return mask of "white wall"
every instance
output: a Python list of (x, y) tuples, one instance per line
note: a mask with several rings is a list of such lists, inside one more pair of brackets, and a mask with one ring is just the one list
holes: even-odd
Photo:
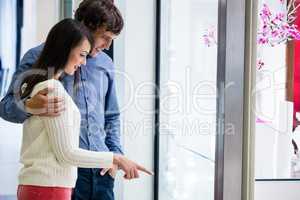
[(77, 7), (78, 9), (78, 7), (82, 0), (75, 0), (73, 1), (74, 5), (73, 7), (75, 8), (74, 11)]
[(60, 6), (60, 0), (43, 1), (37, 0), (25, 0), (24, 3), (24, 24), (22, 30), (22, 48), (21, 55), (23, 55), (27, 50), (44, 42), (49, 31), (59, 20)]
[(256, 182), (255, 185), (255, 200), (299, 200), (300, 196), (300, 182), (298, 181), (285, 181), (279, 182), (275, 181), (275, 182), (270, 181), (268, 182)]
[[(154, 114), (145, 112), (145, 110), (154, 110), (154, 87), (142, 85), (146, 83), (150, 84), (154, 83), (155, 61), (155, 0), (126, 0), (124, 8), (125, 28), (123, 32), (124, 51), (120, 58), (124, 60), (124, 71), (129, 79), (125, 79), (125, 84), (121, 87), (125, 87), (122, 105), (129, 105), (122, 114), (123, 118), (123, 133), (124, 147), (126, 155), (151, 169), (153, 165), (154, 130)], [(133, 181), (124, 181), (124, 190), (122, 199), (134, 199), (153, 200), (153, 177), (145, 176), (141, 174), (141, 178)], [(137, 97), (141, 94), (145, 94), (149, 96), (144, 99)], [(129, 103), (132, 98), (133, 102)], [(141, 87), (138, 92), (138, 87)], [(116, 2), (122, 2), (120, 0)], [(116, 43), (116, 48), (118, 47)]]
[(36, 2), (37, 10), (37, 19), (36, 17), (37, 23), (37, 42), (39, 43), (44, 42), (49, 31), (55, 23), (56, 24), (59, 20), (60, 6), (59, 2), (61, 2), (59, 0), (43, 1), (37, 0)]

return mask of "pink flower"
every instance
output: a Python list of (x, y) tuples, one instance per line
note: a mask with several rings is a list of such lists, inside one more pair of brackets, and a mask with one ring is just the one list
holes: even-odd
[(204, 35), (203, 38), (203, 40), (206, 46), (210, 47), (211, 46), (211, 42), (208, 36), (206, 35)]
[(213, 26), (212, 28), (206, 30), (206, 32), (202, 37), (203, 40), (205, 45), (209, 47), (213, 46), (211, 45), (216, 45), (217, 43), (216, 34), (217, 36), (216, 31), (216, 30)]
[(263, 19), (269, 18), (272, 14), (267, 4), (263, 4), (263, 7), (261, 11), (261, 14), (260, 14)]
[(281, 13), (277, 13), (275, 17), (275, 21), (280, 20), (278, 21), (283, 21), (285, 17), (285, 13), (279, 12)]
[(274, 32), (273, 30), (271, 34), (272, 36), (273, 37), (278, 37), (279, 33), (279, 31), (278, 30), (274, 30)]
[(258, 70), (262, 69), (262, 66), (263, 68), (265, 64), (260, 58), (257, 62), (257, 66)]
[(269, 39), (265, 37), (262, 37), (258, 39), (258, 44), (262, 44), (263, 45), (268, 43), (269, 41)]
[[(258, 31), (258, 44), (263, 45), (267, 45), (274, 46), (283, 42), (285, 42), (289, 40), (294, 40), (292, 39), (299, 40), (300, 38), (300, 33), (296, 25), (292, 24), (292, 23), (295, 19), (296, 18), (294, 13), (297, 8), (297, 7), (293, 8), (293, 9), (288, 15), (284, 12), (272, 13), (267, 4), (263, 4), (263, 5), (260, 12), (260, 22), (261, 26)], [(294, 5), (296, 0), (291, 0), (290, 5)], [(279, 2), (284, 4), (285, 0), (283, 0)]]

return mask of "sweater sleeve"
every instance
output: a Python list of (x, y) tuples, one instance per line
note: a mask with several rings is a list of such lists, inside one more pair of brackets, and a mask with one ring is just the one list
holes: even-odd
[(60, 96), (64, 98), (65, 102), (65, 106), (66, 110), (62, 112), (60, 116), (54, 117), (42, 117), (49, 139), (51, 145), (54, 153), (58, 161), (64, 164), (67, 164), (83, 168), (108, 168), (112, 167), (113, 159), (113, 153), (109, 152), (98, 152), (85, 150), (79, 148), (76, 142), (79, 138), (74, 137), (74, 132), (80, 131), (80, 117), (76, 121), (76, 114), (80, 116), (80, 113), (74, 109), (74, 103), (61, 84), (57, 80), (53, 85), (54, 91), (50, 95)]

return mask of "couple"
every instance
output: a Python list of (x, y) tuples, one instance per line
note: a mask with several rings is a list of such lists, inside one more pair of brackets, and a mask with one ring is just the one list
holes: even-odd
[(99, 200), (114, 200), (113, 187), (114, 181), (113, 177), (118, 169), (124, 170), (124, 179), (139, 178), (139, 170), (151, 175), (150, 171), (123, 156), (120, 143), (120, 124), (112, 60), (101, 50), (109, 48), (113, 39), (120, 33), (123, 27), (123, 20), (119, 11), (109, 0), (83, 0), (75, 14), (75, 19), (65, 19), (55, 25), (50, 31), (44, 44), (28, 51), (21, 61), (21, 65), (15, 74), (8, 93), (0, 103), (0, 113), (2, 118), (12, 122), (23, 123), (23, 137), (21, 153), (21, 161), (24, 166), (19, 173), (18, 200), (25, 200), (86, 200), (90, 199)]

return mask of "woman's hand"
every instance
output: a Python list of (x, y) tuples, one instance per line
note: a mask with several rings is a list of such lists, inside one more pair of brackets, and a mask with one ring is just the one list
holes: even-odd
[(118, 165), (120, 169), (124, 171), (125, 173), (124, 178), (126, 179), (130, 179), (139, 178), (139, 172), (137, 171), (141, 171), (149, 175), (153, 175), (154, 173), (148, 170), (142, 166), (141, 166), (134, 162), (126, 158), (126, 157), (122, 155), (114, 154), (113, 163), (114, 164)]

